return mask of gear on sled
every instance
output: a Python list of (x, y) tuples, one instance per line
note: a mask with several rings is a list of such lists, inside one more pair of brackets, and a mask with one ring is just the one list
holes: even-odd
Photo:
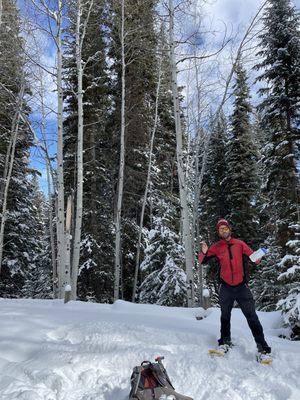
[(180, 394), (176, 392), (172, 384), (162, 361), (165, 357), (157, 357), (154, 363), (147, 361), (143, 361), (140, 366), (134, 367), (131, 377), (131, 390), (129, 396), (129, 400), (193, 400), (192, 398)]

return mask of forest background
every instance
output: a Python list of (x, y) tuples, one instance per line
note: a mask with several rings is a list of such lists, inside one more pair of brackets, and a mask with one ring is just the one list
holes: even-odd
[(213, 305), (218, 301), (218, 271), (216, 265), (198, 267), (196, 257), (201, 239), (211, 243), (217, 239), (215, 224), (222, 216), (230, 221), (235, 236), (244, 240), (253, 248), (267, 247), (269, 252), (259, 267), (250, 266), (250, 283), (259, 309), (267, 311), (280, 309), (291, 338), (299, 339), (300, 284), (299, 159), (300, 53), (299, 1), (282, 0), (248, 1), (102, 0), (0, 0), (0, 261), (1, 269), (0, 292), (1, 297), (60, 298), (108, 303), (120, 298), (128, 301), (175, 306), (203, 305), (208, 290)]

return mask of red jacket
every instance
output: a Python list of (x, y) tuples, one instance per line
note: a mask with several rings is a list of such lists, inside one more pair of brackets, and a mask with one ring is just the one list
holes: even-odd
[[(240, 240), (232, 238), (228, 242), (223, 239), (217, 242), (211, 246), (206, 254), (199, 252), (198, 259), (200, 264), (205, 263), (212, 257), (217, 257), (220, 267), (220, 276), (221, 280), (230, 285), (235, 286), (245, 281), (245, 277), (244, 264), (243, 256), (249, 256), (254, 252), (246, 243)], [(256, 262), (258, 265), (259, 261)]]

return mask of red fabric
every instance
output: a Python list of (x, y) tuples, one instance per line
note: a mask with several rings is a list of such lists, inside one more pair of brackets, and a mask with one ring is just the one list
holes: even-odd
[[(244, 275), (243, 262), (243, 255), (249, 256), (254, 252), (246, 243), (241, 240), (231, 238), (228, 242), (222, 239), (211, 246), (206, 254), (200, 252), (198, 256), (199, 263), (206, 262), (205, 257), (211, 258), (212, 257), (217, 257), (220, 265), (220, 277), (223, 281), (232, 286), (235, 286), (243, 282)], [(229, 245), (230, 246), (232, 257), (231, 259), (230, 256)], [(258, 260), (255, 264), (259, 264)]]
[(158, 383), (156, 379), (153, 375), (151, 371), (152, 370), (146, 369), (142, 371), (141, 374), (143, 378), (143, 384), (145, 389), (152, 388), (156, 388), (158, 385)]

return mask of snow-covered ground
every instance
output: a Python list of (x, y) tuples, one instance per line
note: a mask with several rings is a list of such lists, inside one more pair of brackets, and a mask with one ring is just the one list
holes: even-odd
[(205, 314), (201, 309), (170, 308), (150, 305), (136, 305), (120, 301), (112, 305), (106, 305), (78, 302), (65, 305), (60, 301), (34, 300), (13, 300), (1, 299), (0, 360), (0, 400), (124, 400), (128, 397), (132, 368), (144, 360), (152, 360), (158, 355), (165, 356), (165, 364), (176, 391), (199, 400), (300, 400), (300, 343), (279, 338), (281, 318), (277, 312), (259, 314), (268, 341), (272, 347), (275, 359), (271, 366), (260, 365), (255, 360), (255, 345), (243, 316), (238, 308), (233, 310), (232, 326), (233, 340), (237, 345), (223, 358), (210, 358), (206, 349), (215, 346), (219, 331), (219, 309), (208, 309), (203, 320), (196, 320), (195, 316)]

